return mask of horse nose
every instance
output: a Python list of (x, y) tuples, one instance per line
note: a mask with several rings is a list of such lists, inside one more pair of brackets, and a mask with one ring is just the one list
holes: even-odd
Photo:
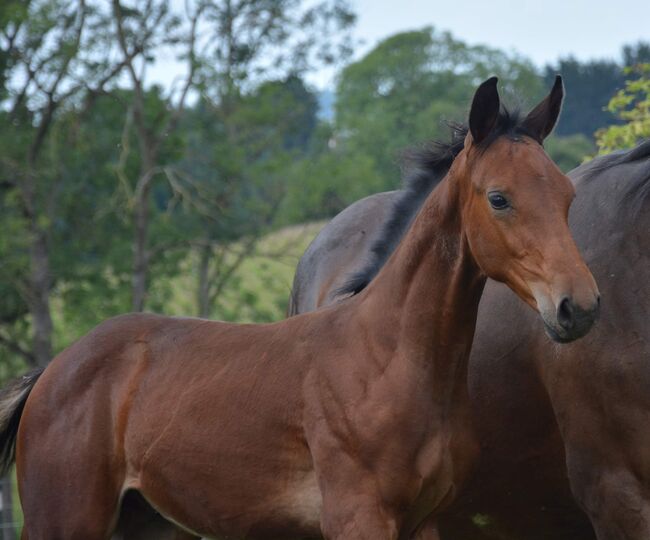
[(564, 297), (560, 303), (557, 309), (557, 319), (559, 324), (566, 330), (571, 330), (574, 326), (575, 322), (574, 317), (574, 308), (572, 303), (568, 297)]
[(589, 308), (583, 308), (578, 305), (569, 297), (564, 297), (557, 306), (557, 320), (559, 324), (565, 331), (570, 332), (576, 330), (581, 333), (585, 330), (589, 328), (598, 317), (600, 306), (600, 295), (596, 295), (594, 302)]

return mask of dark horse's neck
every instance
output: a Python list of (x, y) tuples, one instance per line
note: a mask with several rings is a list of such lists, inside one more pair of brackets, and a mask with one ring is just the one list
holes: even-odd
[(432, 383), (437, 391), (446, 391), (460, 384), (466, 387), (466, 367), (475, 327), (479, 302), (486, 279), (472, 256), (462, 223), (462, 183), (450, 174), (428, 197), (410, 229), (392, 256), (368, 288), (359, 295), (364, 317), (373, 319), (368, 328), (373, 328), (382, 334), (379, 339), (386, 343), (387, 336), (395, 336), (395, 341), (387, 344), (392, 356), (404, 362), (412, 362), (432, 375)]

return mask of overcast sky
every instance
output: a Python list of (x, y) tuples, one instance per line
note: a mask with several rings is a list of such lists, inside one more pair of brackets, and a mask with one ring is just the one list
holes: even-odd
[[(438, 29), (451, 31), (454, 36), (470, 44), (485, 44), (511, 52), (516, 51), (526, 56), (539, 66), (571, 54), (583, 60), (594, 58), (618, 59), (622, 45), (642, 40), (650, 42), (650, 0), (405, 0), (350, 0), (358, 15), (354, 36), (362, 42), (354, 57), (359, 58), (383, 38), (401, 31), (421, 28), (430, 24)], [(164, 62), (151, 72), (152, 79), (167, 83), (175, 69), (172, 62)], [(333, 73), (321, 72), (308, 77), (311, 82), (321, 88), (332, 86)]]
[(650, 0), (418, 0), (357, 0), (353, 2), (358, 14), (357, 35), (372, 45), (382, 38), (398, 31), (432, 25), (439, 29), (451, 31), (454, 35), (471, 44), (484, 44), (510, 51), (515, 50), (525, 55), (539, 65), (556, 60), (560, 56), (572, 54), (581, 59), (599, 57), (618, 58), (621, 45), (641, 40), (650, 41)]

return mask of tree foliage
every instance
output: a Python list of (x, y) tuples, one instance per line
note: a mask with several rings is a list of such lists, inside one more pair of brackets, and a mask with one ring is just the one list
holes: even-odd
[[(308, 144), (316, 123), (315, 98), (302, 82), (301, 74), (315, 65), (337, 61), (348, 47), (347, 27), (355, 20), (345, 1), (189, 0), (181, 5), (155, 0), (37, 0), (3, 2), (0, 6), (0, 145), (0, 224), (4, 233), (0, 245), (0, 291), (6, 299), (0, 307), (0, 357), (44, 365), (55, 352), (100, 320), (133, 307), (161, 310), (172, 293), (170, 282), (205, 237), (211, 249), (262, 233), (261, 223), (270, 228), (289, 164)], [(164, 88), (147, 84), (147, 69), (162, 55), (176, 56), (187, 69), (180, 82)], [(226, 278), (213, 270), (212, 277), (224, 286)], [(206, 126), (197, 139), (195, 124)], [(202, 170), (199, 158), (208, 157)]]
[(624, 79), (621, 66), (613, 60), (602, 60), (586, 62), (581, 62), (571, 56), (560, 60), (556, 66), (547, 66), (545, 72), (545, 78), (549, 85), (557, 73), (562, 75), (567, 91), (561, 117), (555, 132), (559, 135), (571, 135), (580, 133), (590, 138), (598, 127), (612, 123), (614, 119), (605, 107), (610, 96), (623, 85)]
[(650, 138), (650, 63), (644, 63), (626, 69), (626, 74), (631, 77), (625, 83), (624, 88), (618, 91), (610, 100), (606, 109), (622, 122), (596, 131), (596, 142), (601, 155), (619, 149), (631, 148), (643, 140)]
[(477, 83), (498, 72), (502, 83), (502, 93), (512, 106), (527, 106), (542, 96), (543, 90), (542, 82), (533, 65), (525, 59), (483, 46), (470, 46), (449, 34), (428, 27), (421, 30), (397, 34), (381, 42), (360, 60), (347, 66), (340, 75), (337, 91), (335, 131), (333, 135), (337, 154), (354, 156), (368, 164), (378, 181), (370, 181), (372, 188), (393, 189), (399, 184), (399, 158), (401, 151), (413, 144), (434, 138), (447, 138), (446, 121), (465, 121), (467, 109)]
[[(31, 2), (6, 2), (0, 8), (0, 64), (3, 86), (0, 92), (0, 119), (4, 128), (0, 136), (3, 152), (0, 161), (0, 177), (7, 188), (4, 205), (14, 207), (6, 215), (19, 217), (11, 225), (17, 233), (21, 232), (21, 249), (11, 251), (8, 256), (24, 261), (21, 271), (13, 277), (16, 289), (26, 307), (32, 328), (30, 354), (22, 356), (28, 362), (45, 365), (52, 356), (52, 322), (50, 300), (51, 289), (55, 282), (51, 253), (59, 250), (55, 228), (69, 198), (65, 197), (71, 182), (54, 151), (56, 143), (53, 138), (59, 116), (71, 107), (85, 108), (119, 72), (122, 66), (111, 58), (99, 62), (93, 52), (105, 45), (101, 32), (93, 32), (107, 23), (99, 4), (76, 0), (35, 0)], [(22, 339), (4, 334), (14, 352), (25, 349)], [(19, 266), (8, 262), (6, 268), (15, 268)]]
[(597, 129), (617, 122), (616, 118), (607, 107), (610, 97), (625, 85), (625, 69), (644, 62), (650, 62), (650, 43), (640, 42), (635, 44), (623, 46), (621, 61), (599, 59), (582, 61), (570, 56), (559, 60), (556, 64), (546, 66), (544, 70), (545, 82), (550, 85), (558, 72), (563, 76), (567, 93), (561, 117), (555, 133), (561, 136), (580, 134), (591, 138)]
[[(524, 58), (484, 46), (470, 46), (447, 33), (428, 28), (392, 35), (338, 73), (334, 118), (319, 119), (318, 95), (304, 80), (315, 67), (343, 62), (352, 45), (348, 31), (355, 18), (345, 0), (190, 0), (181, 3), (158, 0), (8, 0), (0, 4), (0, 274), (0, 377), (8, 376), (26, 364), (46, 364), (54, 353), (103, 319), (131, 309), (267, 321), (280, 316), (287, 291), (273, 278), (245, 275), (271, 268), (260, 253), (282, 259), (281, 248), (260, 239), (282, 227), (328, 218), (362, 196), (399, 186), (401, 150), (428, 139), (447, 137), (445, 121), (463, 121), (477, 82), (499, 74), (502, 95), (511, 106), (529, 107), (545, 93), (543, 74)], [(563, 169), (573, 168), (592, 149), (583, 113), (571, 119), (572, 104), (565, 111), (573, 125), (547, 141), (547, 148)], [(609, 81), (597, 93), (609, 95), (620, 64), (598, 66), (572, 61), (564, 65), (568, 95), (582, 96), (597, 78)], [(149, 84), (150, 67), (162, 57), (176, 57), (182, 73), (172, 85)], [(624, 62), (637, 63), (648, 55), (648, 47), (640, 43), (624, 49)], [(631, 113), (639, 102), (628, 101), (618, 113)], [(599, 125), (621, 121), (610, 113)], [(584, 106), (592, 115), (597, 101)]]

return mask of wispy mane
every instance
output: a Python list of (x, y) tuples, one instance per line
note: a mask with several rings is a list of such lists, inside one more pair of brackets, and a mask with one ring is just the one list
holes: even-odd
[[(403, 189), (394, 203), (390, 215), (383, 226), (380, 235), (371, 248), (369, 259), (361, 270), (351, 275), (345, 284), (336, 292), (341, 295), (355, 295), (366, 287), (377, 274), (394, 251), (413, 221), (429, 194), (446, 176), (456, 156), (462, 151), (468, 130), (468, 126), (450, 123), (451, 135), (447, 142), (434, 141), (406, 151), (402, 157)], [(490, 134), (480, 145), (480, 149), (486, 149), (498, 138), (505, 135), (514, 138), (531, 135), (524, 129), (519, 111), (512, 111), (502, 108), (495, 127)]]

